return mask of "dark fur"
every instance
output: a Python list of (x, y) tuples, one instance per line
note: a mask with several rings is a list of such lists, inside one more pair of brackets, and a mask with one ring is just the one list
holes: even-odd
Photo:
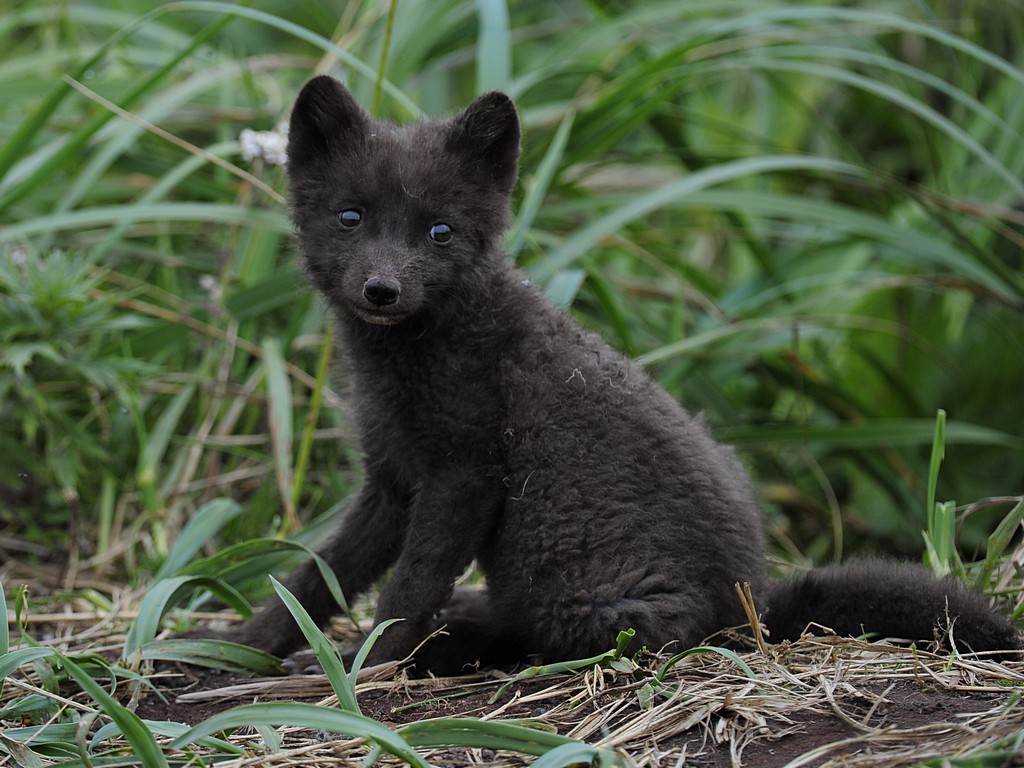
[[(501, 93), (486, 93), (455, 119), (400, 127), (371, 120), (338, 82), (321, 76), (305, 86), (293, 110), (288, 151), (292, 211), (307, 272), (333, 312), (351, 374), (352, 404), (365, 456), (366, 482), (335, 535), (321, 550), (350, 599), (395, 567), (378, 601), (376, 619), (404, 618), (384, 633), (372, 655), (378, 660), (404, 657), (440, 623), (448, 623), (452, 636), (429, 644), (417, 658), (420, 667), (445, 672), (480, 659), (496, 662), (538, 654), (547, 660), (589, 656), (610, 649), (619, 630), (633, 628), (647, 647), (690, 646), (722, 628), (745, 623), (733, 584), (749, 582), (775, 639), (795, 637), (811, 619), (845, 632), (871, 631), (929, 640), (936, 624), (959, 615), (953, 637), (976, 650), (1017, 648), (1017, 632), (978, 597), (915, 568), (874, 563), (817, 571), (799, 581), (768, 587), (762, 522), (746, 477), (732, 450), (715, 443), (702, 421), (688, 414), (638, 367), (549, 304), (504, 257), (500, 246), (517, 172), (519, 126), (514, 104)], [(283, 656), (303, 643), (295, 623), (277, 598), (233, 635), (235, 639)], [(309, 562), (285, 583), (322, 625), (336, 609), (315, 567)], [(475, 558), (488, 579), (486, 595), (453, 594), (453, 582)], [(439, 245), (427, 235), (438, 222), (451, 226), (452, 241)], [(362, 214), (358, 227), (344, 227), (337, 214), (350, 209)]]

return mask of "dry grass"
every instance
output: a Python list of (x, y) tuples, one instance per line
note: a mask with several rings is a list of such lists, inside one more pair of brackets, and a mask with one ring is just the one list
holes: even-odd
[[(735, 658), (712, 651), (688, 656), (666, 669), (667, 654), (645, 654), (573, 675), (553, 675), (506, 685), (507, 676), (488, 674), (448, 679), (413, 680), (392, 668), (363, 670), (357, 690), (363, 712), (394, 728), (436, 717), (470, 717), (488, 720), (524, 720), (614, 752), (641, 766), (902, 766), (929, 760), (952, 759), (947, 765), (1012, 765), (1014, 746), (1024, 744), (1024, 711), (1017, 686), (1024, 686), (1024, 663), (938, 655), (920, 650), (827, 637), (751, 650)], [(183, 669), (148, 673), (148, 681), (166, 694), (166, 704), (138, 685), (119, 685), (117, 697), (146, 718), (198, 721), (228, 707), (257, 700), (299, 699), (337, 707), (326, 677), (316, 674), (253, 681)], [(53, 614), (32, 616), (31, 633), (66, 654), (95, 653), (116, 658), (133, 614), (124, 604), (107, 610), (80, 604)], [(269, 754), (261, 749), (217, 765), (359, 765), (366, 755), (365, 741), (330, 737), (300, 726), (279, 728), (281, 746)], [(86, 714), (96, 710), (91, 699), (62, 685), (58, 694), (48, 689), (37, 668), (23, 667), (5, 681), (1, 705), (5, 708), (31, 692)], [(529, 759), (478, 747), (425, 751), (425, 758), (434, 765), (524, 765)], [(228, 740), (248, 747), (264, 741), (250, 731), (237, 731)], [(980, 762), (985, 753), (999, 756), (999, 762)]]

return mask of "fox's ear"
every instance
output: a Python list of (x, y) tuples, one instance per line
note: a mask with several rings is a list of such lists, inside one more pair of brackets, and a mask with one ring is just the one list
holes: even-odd
[(511, 192), (515, 184), (518, 172), (520, 129), (518, 117), (514, 104), (508, 96), (498, 91), (491, 91), (480, 96), (471, 103), (468, 108), (452, 122), (446, 146), (448, 150), (461, 155), (485, 176), (490, 179), (504, 192)]
[(371, 121), (369, 116), (340, 82), (326, 75), (320, 75), (308, 81), (297, 98), (291, 114), (287, 151), (289, 168), (293, 170), (310, 162), (322, 161), (326, 155), (336, 154), (368, 132)]

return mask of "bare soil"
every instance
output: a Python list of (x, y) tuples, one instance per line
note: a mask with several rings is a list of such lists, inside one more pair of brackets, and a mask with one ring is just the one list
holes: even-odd
[[(1002, 661), (933, 654), (920, 650), (832, 637), (768, 646), (731, 657), (714, 652), (690, 656), (666, 669), (668, 655), (647, 655), (571, 674), (553, 675), (509, 683), (509, 674), (495, 672), (450, 679), (411, 679), (399, 670), (365, 670), (356, 692), (363, 713), (393, 728), (432, 718), (469, 717), (501, 720), (528, 719), (590, 744), (610, 750), (639, 765), (670, 768), (801, 767), (881, 768), (922, 764), (968, 768), (1024, 767), (1024, 661)], [(293, 675), (261, 680), (193, 667), (169, 665), (149, 675), (154, 692), (136, 702), (128, 685), (118, 685), (114, 695), (144, 718), (196, 724), (230, 707), (257, 701), (296, 700), (337, 707), (329, 681), (322, 675)], [(33, 637), (66, 653), (98, 653), (113, 661), (121, 657), (134, 599), (107, 585), (97, 585), (116, 597), (113, 612), (98, 612), (93, 604), (76, 600), (51, 613), (33, 611), (30, 628)], [(281, 728), (281, 748), (271, 757), (258, 755), (225, 765), (362, 766), (367, 750), (353, 739), (296, 728)], [(479, 749), (443, 749), (425, 753), (432, 766), (522, 766), (533, 761), (523, 755)], [(15, 671), (0, 692), (0, 710), (30, 690), (46, 695), (36, 672), (28, 664)], [(81, 712), (96, 710), (92, 699), (68, 686), (59, 693), (77, 701)], [(0, 721), (0, 731), (23, 724), (19, 718)], [(230, 739), (252, 743), (255, 737), (239, 731)], [(18, 630), (12, 626), (11, 648), (19, 646)]]
[[(959, 765), (1024, 766), (1024, 757), (1004, 745), (1011, 739), (1024, 744), (1024, 712), (1017, 686), (1024, 684), (1024, 664), (958, 660), (954, 662), (904, 649), (833, 639), (773, 648), (773, 658), (754, 653), (743, 657), (755, 672), (753, 681), (724, 658), (712, 654), (688, 659), (670, 670), (663, 692), (646, 701), (643, 690), (659, 660), (651, 658), (627, 671), (604, 669), (516, 682), (493, 700), (508, 676), (418, 680), (401, 675), (359, 685), (359, 702), (363, 713), (393, 728), (428, 718), (466, 717), (540, 720), (562, 733), (619, 751), (641, 765), (705, 768), (808, 766), (897, 766), (961, 755), (968, 761)], [(325, 676), (301, 675), (259, 680), (183, 667), (158, 682), (164, 699), (156, 694), (140, 702), (137, 711), (142, 717), (193, 724), (231, 706), (260, 700), (289, 699), (337, 705)], [(468, 749), (431, 754), (432, 765), (526, 765), (532, 758)]]

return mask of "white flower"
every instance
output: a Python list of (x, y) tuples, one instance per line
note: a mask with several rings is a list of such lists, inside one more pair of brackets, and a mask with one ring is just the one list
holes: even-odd
[(26, 249), (18, 243), (14, 244), (8, 244), (4, 249), (11, 263), (15, 266), (22, 266), (28, 262), (28, 253)]
[(222, 292), (220, 283), (214, 275), (204, 274), (199, 277), (199, 284), (202, 289), (207, 292), (211, 299), (218, 300), (221, 298)]
[(258, 131), (247, 128), (243, 129), (239, 137), (240, 148), (243, 159), (250, 162), (260, 158), (271, 165), (284, 165), (286, 161), (287, 133), (287, 126), (282, 124), (272, 131)]

